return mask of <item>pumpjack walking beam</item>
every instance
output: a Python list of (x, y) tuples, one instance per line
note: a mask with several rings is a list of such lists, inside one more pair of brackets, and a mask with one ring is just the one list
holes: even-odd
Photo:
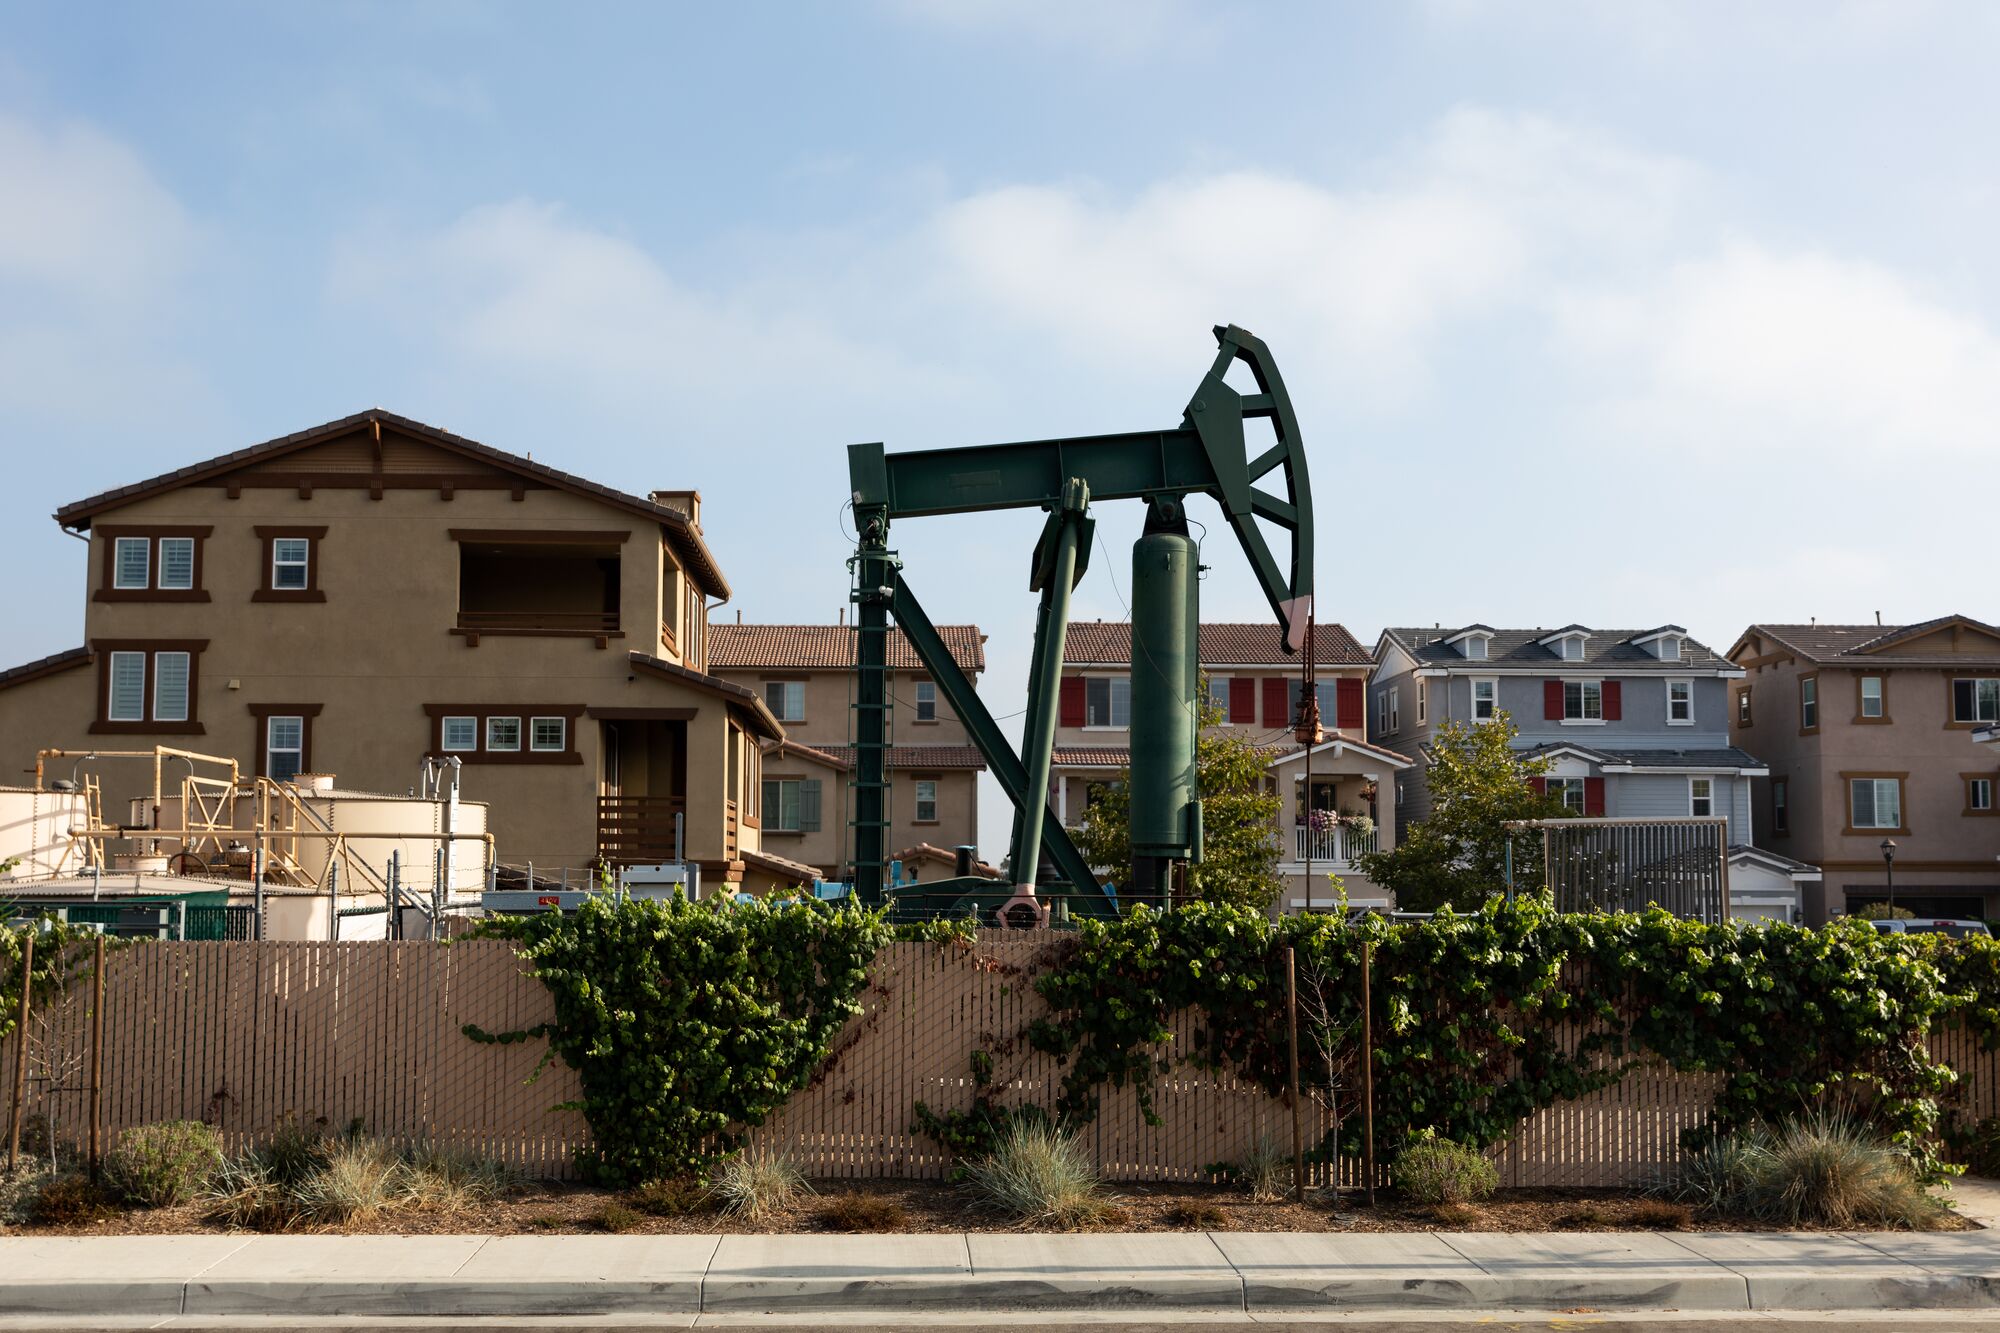
[[(1036, 866), (1022, 863), (1030, 830), (1039, 823), (1058, 867), (1080, 892), (1096, 882), (1067, 864), (1075, 848), (1046, 810), (1054, 715), (1069, 591), (1087, 539), (1087, 502), (1125, 499), (1177, 505), (1190, 493), (1210, 494), (1221, 505), (1294, 652), (1304, 646), (1312, 612), (1312, 510), (1306, 462), (1289, 396), (1264, 343), (1239, 327), (1216, 327), (1217, 356), (1174, 429), (888, 454), (880, 443), (850, 445), (849, 466), (859, 545), (855, 558), (857, 615), (855, 889), (862, 901), (879, 901), (886, 862), (889, 692), (887, 654), (888, 620), (902, 588), (900, 564), (888, 544), (891, 523), (903, 518), (1017, 508), (1042, 508), (1050, 514), (1030, 585), (1042, 593), (1025, 755), (1016, 757), (1001, 735), (973, 728), (974, 740), (994, 770), (1018, 771), (1029, 788), (1013, 798), (1020, 812), (1013, 856), (1016, 882), (1032, 883)], [(947, 694), (972, 688), (948, 656), (926, 664)], [(1245, 422), (1268, 418), (1276, 443), (1249, 457)], [(1281, 564), (1266, 541), (1260, 521), (1290, 533), (1288, 559)], [(1259, 391), (1244, 395), (1224, 381), (1236, 360), (1248, 367)], [(1282, 496), (1256, 484), (1282, 472)]]

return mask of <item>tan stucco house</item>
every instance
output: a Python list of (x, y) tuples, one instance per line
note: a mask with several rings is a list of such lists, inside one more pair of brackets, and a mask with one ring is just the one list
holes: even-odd
[[(1770, 770), (1756, 803), (1756, 844), (1820, 868), (1824, 879), (1807, 886), (1802, 907), (1810, 924), (1886, 898), (1892, 874), (1896, 903), (1921, 915), (1968, 917), (2000, 916), (2000, 754), (1977, 741), (1980, 729), (2000, 721), (2000, 628), (1955, 615), (1907, 626), (1759, 624), (1747, 628), (1727, 656), (1746, 673), (1730, 700), (1731, 740), (1763, 757)], [(1893, 869), (1884, 860), (1883, 842), (1893, 842)]]
[(631, 495), (382, 410), (367, 411), (64, 505), (54, 518), (87, 541), (83, 645), (0, 675), (0, 765), (9, 773), (31, 770), (37, 749), (175, 745), (239, 759), (247, 772), (283, 778), (302, 772), (336, 773), (343, 788), (404, 793), (428, 755), (461, 761), (465, 797), (486, 803), (501, 861), (544, 871), (670, 859), (679, 815), (687, 857), (702, 864), (705, 886), (759, 889), (811, 879), (810, 869), (765, 851), (761, 827), (763, 745), (786, 739), (760, 694), (709, 671), (708, 610), (731, 590), (702, 533), (699, 494), (680, 490)]
[[(1268, 784), (1281, 798), (1280, 826), (1272, 831), (1280, 846), (1281, 910), (1326, 910), (1338, 900), (1328, 875), (1339, 875), (1350, 904), (1391, 905), (1387, 894), (1355, 870), (1354, 859), (1366, 851), (1395, 845), (1395, 776), (1412, 766), (1409, 757), (1368, 740), (1364, 701), (1373, 659), (1343, 626), (1331, 622), (1315, 625), (1314, 662), (1323, 742), (1307, 752), (1294, 737), (1301, 685), (1301, 658), (1284, 653), (1280, 630), (1273, 622), (1201, 624), (1198, 654), (1219, 730), (1248, 738), (1267, 753)], [(1065, 644), (1050, 803), (1069, 828), (1083, 824), (1095, 790), (1119, 779), (1130, 762), (1131, 631), (1129, 622), (1091, 621), (1071, 624)]]
[[(847, 879), (853, 771), (852, 706), (856, 631), (850, 625), (746, 624), (713, 624), (709, 648), (710, 669), (723, 680), (753, 692), (786, 729), (783, 743), (765, 741), (763, 785), (765, 839), (772, 851), (813, 866), (828, 879)], [(888, 847), (913, 849), (904, 878), (935, 878), (936, 857), (922, 853), (924, 847), (950, 855), (957, 846), (977, 843), (978, 777), (986, 765), (967, 732), (901, 632), (892, 629), (888, 646), (892, 697)], [(943, 625), (937, 630), (960, 670), (975, 683), (985, 667), (984, 637), (976, 625)]]

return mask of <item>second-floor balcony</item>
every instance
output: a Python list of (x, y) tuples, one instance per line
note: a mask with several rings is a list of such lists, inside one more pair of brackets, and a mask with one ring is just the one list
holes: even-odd
[(619, 543), (625, 534), (468, 532), (457, 529), (460, 556), (459, 602), (453, 630), (475, 645), (481, 636), (588, 637), (607, 648), (609, 639), (621, 636)]
[(1292, 828), (1291, 860), (1301, 863), (1305, 862), (1346, 864), (1362, 854), (1374, 852), (1377, 848), (1379, 830), (1371, 824), (1364, 833), (1348, 825), (1338, 824), (1317, 829), (1301, 823)]

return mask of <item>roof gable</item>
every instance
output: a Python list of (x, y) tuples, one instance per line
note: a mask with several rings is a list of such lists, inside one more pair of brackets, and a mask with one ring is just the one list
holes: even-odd
[(1781, 651), (1817, 664), (1848, 663), (1859, 665), (1944, 665), (1959, 662), (2000, 662), (2000, 628), (1956, 614), (1904, 626), (1819, 624), (1760, 624), (1749, 626), (1731, 654), (1741, 661), (1746, 645), (1761, 644), (1767, 657)]
[(729, 585), (697, 529), (683, 512), (381, 409), (371, 409), (100, 493), (58, 508), (53, 517), (66, 528), (87, 529), (98, 515), (149, 497), (196, 485), (224, 485), (253, 475), (309, 490), (313, 484), (330, 485), (365, 477), (419, 479), (444, 489), (471, 476), (506, 477), (525, 487), (557, 489), (591, 499), (660, 524), (666, 540), (697, 583), (711, 596), (728, 597)]
[[(1420, 667), (1454, 668), (1468, 672), (1528, 668), (1562, 671), (1609, 669), (1637, 672), (1683, 672), (1729, 669), (1730, 663), (1707, 646), (1669, 626), (1640, 630), (1594, 629), (1571, 624), (1557, 630), (1508, 628), (1493, 630), (1485, 659), (1467, 659), (1455, 643), (1465, 632), (1434, 627), (1385, 629), (1384, 636), (1407, 652)], [(1682, 641), (1678, 658), (1662, 659), (1643, 641), (1674, 632)], [(1565, 658), (1557, 651), (1564, 636), (1582, 640), (1582, 657)]]

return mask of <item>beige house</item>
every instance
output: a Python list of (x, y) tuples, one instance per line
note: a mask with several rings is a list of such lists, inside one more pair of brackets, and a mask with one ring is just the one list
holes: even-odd
[[(1977, 917), (2000, 914), (2000, 756), (1976, 741), (1977, 730), (2000, 720), (2000, 629), (1959, 615), (1911, 625), (1752, 625), (1728, 654), (1747, 673), (1730, 699), (1731, 740), (1763, 757), (1771, 770), (1756, 803), (1756, 844), (1821, 869), (1824, 879), (1806, 886), (1802, 907), (1809, 924), (1887, 897), (1892, 873), (1897, 904), (1924, 916)], [(1883, 841), (1893, 842), (1893, 869), (1885, 863)]]
[[(784, 742), (764, 742), (764, 836), (771, 850), (816, 868), (827, 879), (845, 879), (851, 846), (852, 699), (856, 631), (849, 625), (778, 625), (735, 623), (711, 626), (709, 665), (718, 678), (751, 691), (785, 727)], [(889, 662), (894, 703), (890, 736), (890, 848), (951, 850), (978, 841), (978, 776), (986, 766), (962, 722), (954, 713), (900, 631), (890, 631)], [(937, 627), (956, 664), (974, 682), (984, 669), (984, 637), (973, 624)], [(919, 853), (907, 860), (905, 877), (936, 878), (936, 858)]]
[[(0, 675), (0, 766), (26, 773), (39, 749), (176, 745), (238, 759), (246, 772), (286, 779), (298, 773), (337, 773), (342, 789), (402, 793), (413, 787), (426, 756), (461, 761), (465, 796), (487, 805), (500, 859), (542, 871), (672, 858), (678, 816), (686, 855), (702, 864), (705, 886), (757, 889), (811, 878), (811, 871), (763, 848), (761, 746), (786, 736), (758, 693), (709, 673), (708, 612), (730, 589), (702, 534), (699, 495), (681, 490), (634, 496), (377, 409), (273, 440), (63, 506), (55, 519), (88, 542), (82, 646)], [(111, 791), (107, 774), (107, 809), (136, 793)]]
[[(1314, 661), (1323, 740), (1309, 755), (1294, 737), (1301, 688), (1301, 658), (1285, 654), (1275, 623), (1213, 623), (1200, 626), (1199, 659), (1213, 708), (1220, 716), (1213, 729), (1245, 736), (1268, 753), (1270, 786), (1283, 802), (1277, 830), (1284, 910), (1326, 910), (1337, 898), (1328, 875), (1339, 875), (1350, 903), (1387, 903), (1387, 895), (1355, 870), (1354, 857), (1395, 843), (1395, 776), (1412, 765), (1410, 758), (1367, 741), (1364, 694), (1374, 661), (1342, 625), (1315, 626)], [(1131, 635), (1129, 622), (1089, 621), (1070, 625), (1065, 645), (1051, 803), (1065, 826), (1080, 827), (1096, 790), (1119, 779), (1130, 762)]]

